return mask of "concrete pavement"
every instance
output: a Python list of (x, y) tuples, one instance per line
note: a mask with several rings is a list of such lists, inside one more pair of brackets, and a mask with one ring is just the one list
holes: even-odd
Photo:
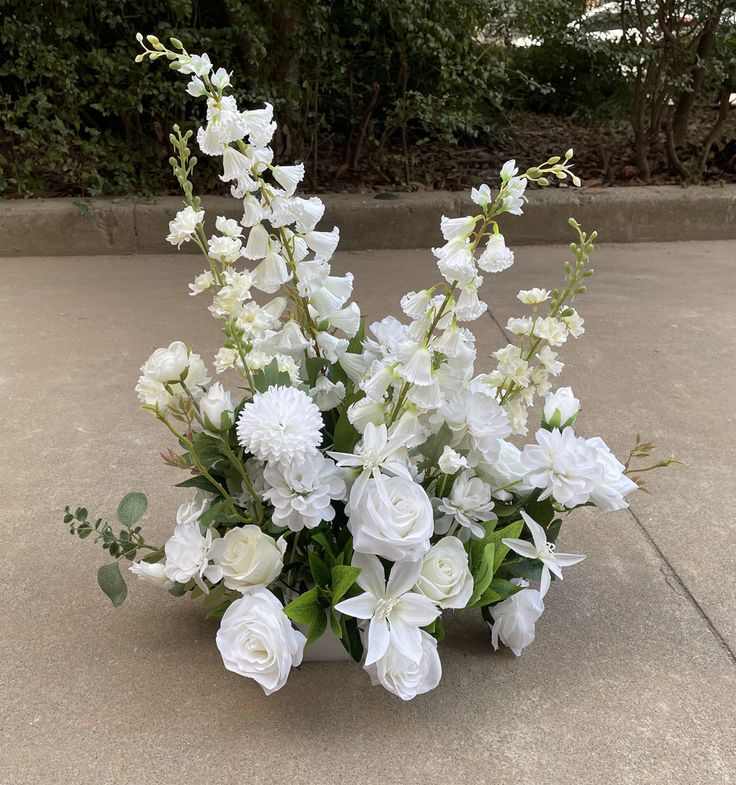
[[(71, 539), (60, 519), (64, 504), (86, 503), (92, 513), (110, 516), (124, 492), (143, 489), (150, 497), (146, 526), (153, 540), (165, 537), (182, 494), (170, 486), (181, 478), (156, 457), (170, 442), (155, 421), (139, 412), (133, 388), (139, 366), (152, 348), (178, 338), (192, 344), (208, 361), (218, 344), (217, 326), (200, 299), (187, 297), (186, 284), (202, 265), (194, 256), (1, 259), (3, 336), (0, 381), (6, 403), (0, 539), (3, 631), (0, 640), (0, 785), (162, 785), (177, 781), (307, 785), (340, 782), (433, 785), (470, 782), (565, 785), (723, 785), (736, 782), (736, 585), (733, 567), (736, 501), (733, 360), (736, 343), (736, 242), (602, 246), (593, 262), (597, 272), (579, 309), (586, 320), (587, 335), (564, 348), (565, 376), (585, 405), (578, 432), (601, 435), (623, 455), (638, 431), (688, 463), (651, 476), (652, 495), (637, 494), (630, 514), (575, 514), (562, 530), (564, 549), (589, 555), (550, 591), (535, 643), (521, 658), (490, 651), (487, 633), (476, 614), (455, 615), (440, 650), (445, 675), (437, 690), (406, 705), (371, 684), (361, 669), (349, 663), (303, 665), (280, 692), (266, 699), (257, 686), (223, 670), (214, 641), (217, 623), (203, 620), (200, 606), (133, 583), (127, 604), (115, 611), (96, 586), (95, 569), (106, 560), (100, 548)], [(356, 273), (356, 298), (370, 318), (397, 311), (401, 293), (434, 282), (433, 256), (426, 251), (339, 253), (334, 267)], [(483, 354), (498, 346), (518, 288), (558, 284), (565, 247), (517, 248), (517, 265), (486, 282), (492, 313), (473, 325)]]

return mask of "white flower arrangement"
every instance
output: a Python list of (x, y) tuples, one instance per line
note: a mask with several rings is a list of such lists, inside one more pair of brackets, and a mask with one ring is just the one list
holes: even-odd
[[(495, 195), (487, 184), (471, 190), (476, 215), (440, 219), (445, 244), (433, 250), (443, 280), (428, 290), (408, 293), (400, 300), (405, 322), (389, 316), (364, 329), (359, 307), (352, 301), (353, 275), (332, 276), (329, 262), (339, 242), (339, 229), (316, 230), (325, 210), (321, 200), (295, 195), (304, 167), (275, 165), (269, 144), (276, 129), (271, 107), (242, 111), (228, 94), (231, 75), (213, 67), (207, 55), (190, 55), (175, 38), (170, 50), (152, 36), (139, 37), (146, 57), (168, 59), (172, 68), (190, 76), (188, 93), (207, 99), (207, 123), (195, 136), (202, 154), (223, 157), (223, 179), (244, 211), (240, 222), (218, 216), (212, 237), (205, 233), (205, 212), (190, 179), (197, 160), (188, 147), (193, 134), (174, 128), (172, 168), (185, 194), (185, 206), (171, 222), (168, 241), (178, 247), (191, 242), (201, 250), (207, 267), (189, 286), (192, 296), (211, 295), (210, 313), (221, 322), (225, 342), (213, 361), (216, 373), (235, 372), (244, 397), (211, 380), (202, 358), (178, 340), (145, 361), (136, 390), (143, 406), (170, 430), (182, 452), (163, 454), (165, 461), (190, 475), (178, 485), (198, 491), (195, 500), (181, 504), (173, 534), (161, 548), (147, 544), (137, 524), (147, 505), (144, 494), (128, 494), (119, 506), (120, 533), (102, 519), (91, 522), (86, 509), (66, 510), (65, 521), (79, 537), (94, 536), (117, 561), (99, 569), (99, 584), (117, 606), (127, 595), (118, 560), (131, 560), (131, 573), (174, 594), (203, 598), (210, 617), (222, 617), (216, 641), (227, 669), (256, 680), (267, 694), (281, 688), (309, 645), (329, 629), (377, 683), (406, 701), (437, 686), (442, 674), (437, 644), (444, 637), (440, 614), (446, 609), (478, 608), (490, 628), (493, 648), (501, 642), (518, 655), (532, 642), (551, 579), (585, 558), (554, 549), (563, 516), (583, 504), (618, 511), (638, 485), (600, 438), (584, 439), (572, 430), (581, 406), (570, 388), (551, 389), (563, 366), (555, 350), (585, 330), (572, 302), (584, 293), (594, 239), (571, 220), (576, 236), (562, 289), (528, 289), (518, 294), (527, 311), (507, 325), (518, 340), (495, 351), (493, 368), (477, 370), (474, 334), (465, 326), (485, 313), (480, 272), (499, 274), (515, 262), (497, 223), (502, 214), (522, 215), (528, 182), (547, 186), (551, 177), (580, 183), (571, 170), (572, 149), (520, 174), (514, 160), (504, 164)], [(541, 427), (521, 450), (509, 440), (528, 435), (528, 412), (539, 399), (543, 409)], [(638, 443), (629, 458), (646, 457), (652, 445)]]

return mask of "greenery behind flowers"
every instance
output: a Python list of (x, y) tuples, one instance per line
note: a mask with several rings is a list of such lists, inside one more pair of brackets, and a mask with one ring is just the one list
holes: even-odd
[[(193, 99), (162, 80), (152, 79), (148, 68), (134, 68), (130, 43), (138, 29), (154, 31), (163, 41), (175, 32), (216, 54), (226, 68), (246, 75), (236, 98), (246, 105), (272, 101), (282, 121), (279, 153), (314, 162), (320, 141), (344, 147), (345, 167), (354, 166), (369, 146), (393, 143), (407, 147), (410, 126), (412, 144), (438, 138), (451, 143), (489, 131), (499, 112), (503, 65), (472, 33), (487, 22), (491, 7), (479, 0), (420, 0), (342, 0), (331, 2), (218, 0), (210, 3), (193, 0), (51, 0), (42, 4), (0, 0), (0, 192), (75, 194), (154, 192), (170, 188), (162, 165), (168, 158), (168, 129), (174, 124), (193, 126)], [(216, 169), (203, 160), (200, 173), (206, 189), (218, 185)]]

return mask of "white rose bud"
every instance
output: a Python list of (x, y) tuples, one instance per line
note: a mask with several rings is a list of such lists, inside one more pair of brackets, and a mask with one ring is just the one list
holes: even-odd
[(438, 464), (441, 471), (446, 474), (452, 475), (461, 469), (468, 468), (468, 464), (467, 460), (448, 445), (446, 445), (439, 459)]
[(507, 599), (490, 607), (490, 612), (493, 618), (494, 622), (491, 628), (492, 636), (492, 646), (497, 650), (499, 640), (512, 650), (516, 656), (520, 656), (523, 649), (530, 645), (534, 640), (535, 634), (535, 623), (540, 617), (544, 610), (544, 604), (539, 591), (527, 588), (528, 582), (522, 579), (515, 579), (510, 582), (525, 588)]
[(230, 589), (244, 592), (256, 587), (265, 587), (274, 581), (280, 574), (283, 568), (283, 558), (286, 548), (286, 542), (281, 538), (277, 541), (262, 532), (258, 526), (247, 525), (230, 529), (223, 537), (212, 542), (209, 554), (215, 565), (221, 568), (225, 586)]
[(268, 696), (286, 683), (291, 668), (301, 664), (306, 637), (292, 627), (279, 601), (270, 591), (261, 588), (245, 595), (231, 604), (223, 615), (216, 639), (216, 643), (226, 668), (232, 672), (256, 680)]
[(172, 383), (180, 381), (189, 364), (189, 351), (186, 345), (180, 341), (174, 341), (166, 348), (159, 348), (151, 355), (141, 370), (145, 376), (162, 383)]
[(379, 684), (389, 691), (405, 701), (413, 699), (416, 695), (425, 693), (435, 688), (439, 683), (442, 673), (441, 664), (437, 650), (437, 641), (428, 633), (421, 630), (421, 653), (419, 659), (415, 661), (400, 653), (394, 644), (390, 643), (386, 652), (377, 662), (364, 667), (374, 686)]
[(545, 424), (551, 428), (557, 428), (561, 430), (573, 424), (580, 410), (580, 401), (574, 395), (571, 387), (563, 387), (548, 395), (545, 400), (543, 412), (543, 420)]
[(434, 528), (432, 505), (424, 489), (413, 481), (400, 477), (370, 479), (357, 505), (351, 509), (348, 527), (353, 536), (354, 551), (380, 556), (395, 562), (404, 561), (416, 561), (427, 553)]
[(467, 554), (461, 541), (452, 535), (444, 538), (432, 546), (424, 558), (420, 576), (413, 590), (425, 596), (442, 608), (464, 608), (472, 595), (474, 583), (469, 567)]
[(221, 383), (215, 381), (199, 402), (200, 412), (207, 428), (214, 431), (224, 431), (229, 429), (234, 421), (234, 408), (229, 391), (225, 391)]

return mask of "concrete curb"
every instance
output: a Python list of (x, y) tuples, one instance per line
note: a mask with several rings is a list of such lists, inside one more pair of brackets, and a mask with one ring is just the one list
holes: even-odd
[[(532, 190), (524, 219), (505, 217), (502, 230), (511, 244), (567, 243), (572, 238), (566, 220), (573, 215), (587, 230), (598, 229), (601, 242), (629, 242), (736, 239), (736, 184), (719, 187), (694, 186), (687, 189), (675, 186)], [(165, 241), (169, 221), (183, 203), (179, 197), (162, 197), (153, 203), (117, 198), (86, 200), (67, 198), (43, 200), (3, 200), (0, 214), (1, 256), (37, 256), (165, 253), (177, 250)], [(440, 215), (458, 216), (476, 209), (462, 192), (397, 193), (396, 198), (378, 199), (372, 194), (323, 194), (327, 215), (320, 228), (341, 227), (340, 251), (431, 247), (440, 243), (439, 224)], [(208, 214), (238, 218), (235, 199), (214, 196), (203, 199)]]

